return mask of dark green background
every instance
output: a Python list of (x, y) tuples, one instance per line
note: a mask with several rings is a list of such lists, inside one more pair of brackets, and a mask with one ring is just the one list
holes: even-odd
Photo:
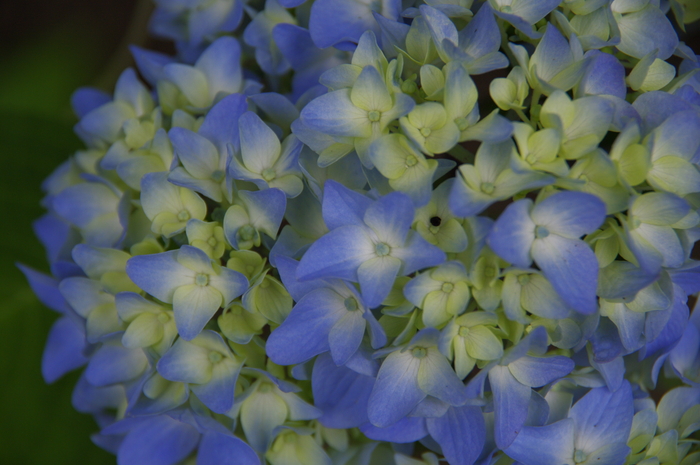
[(38, 302), (14, 264), (17, 260), (42, 270), (47, 270), (43, 248), (33, 236), (31, 222), (42, 214), (40, 182), (58, 165), (81, 145), (71, 131), (75, 120), (68, 103), (71, 94), (78, 86), (95, 85), (108, 89), (112, 86), (119, 70), (129, 65), (125, 36), (132, 42), (140, 42), (145, 32), (145, 24), (129, 28), (136, 2), (123, 0), (57, 1), (23, 0), (0, 2), (0, 207), (0, 382), (0, 465), (43, 464), (115, 464), (115, 458), (92, 444), (89, 436), (98, 429), (91, 417), (74, 411), (70, 399), (78, 374), (72, 373), (50, 386), (45, 384), (40, 373), (41, 356), (48, 331), (56, 315)]
[(168, 49), (166, 44), (146, 39), (145, 32), (150, 0), (16, 0), (0, 2), (0, 279), (0, 426), (0, 465), (38, 464), (71, 465), (115, 464), (114, 457), (93, 445), (88, 437), (98, 429), (91, 417), (74, 411), (69, 400), (78, 373), (72, 373), (50, 386), (45, 384), (40, 373), (41, 356), (48, 331), (56, 316), (37, 301), (14, 263), (19, 261), (41, 270), (47, 270), (43, 248), (32, 234), (31, 223), (42, 214), (40, 182), (58, 165), (82, 145), (71, 131), (76, 120), (70, 109), (69, 98), (75, 87), (93, 85), (110, 91), (120, 71), (131, 64), (126, 45), (136, 43), (152, 48)]

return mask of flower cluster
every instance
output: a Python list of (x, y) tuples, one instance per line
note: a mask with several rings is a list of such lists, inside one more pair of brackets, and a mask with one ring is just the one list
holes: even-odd
[(700, 262), (690, 257), (700, 231), (700, 57), (679, 40), (666, 13), (670, 7), (681, 24), (700, 17), (696, 4), (688, 0), (381, 0), (157, 0), (151, 32), (176, 41), (177, 57), (132, 47), (137, 68), (123, 71), (112, 96), (88, 87), (75, 92), (76, 132), (86, 145), (44, 181), (46, 213), (34, 226), (47, 251), (52, 275), (21, 267), (40, 301), (60, 314), (49, 335), (41, 369), (48, 383), (86, 364), (72, 397), (76, 410), (94, 415), (101, 429), (92, 441), (117, 455), (118, 464), (435, 465), (442, 460), (452, 465), (697, 464), (700, 460), (700, 308), (689, 310), (700, 287)]

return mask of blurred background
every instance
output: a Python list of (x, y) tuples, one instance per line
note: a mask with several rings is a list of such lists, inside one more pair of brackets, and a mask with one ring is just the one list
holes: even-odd
[(151, 6), (151, 0), (23, 0), (0, 2), (0, 215), (2, 222), (0, 229), (0, 398), (0, 464), (13, 465), (115, 464), (115, 458), (92, 444), (89, 435), (98, 429), (92, 418), (74, 411), (70, 399), (78, 374), (72, 373), (50, 386), (45, 384), (40, 373), (41, 356), (48, 331), (56, 315), (38, 302), (14, 264), (18, 260), (42, 271), (48, 271), (43, 249), (33, 235), (31, 223), (42, 214), (40, 182), (81, 145), (71, 128), (76, 121), (70, 108), (70, 95), (78, 86), (93, 85), (110, 91), (121, 70), (131, 64), (127, 43), (146, 44), (146, 25)]
[[(152, 8), (151, 0), (22, 0), (0, 2), (0, 154), (0, 333), (0, 421), (3, 426), (0, 436), (0, 464), (17, 465), (32, 464), (75, 465), (115, 464), (114, 457), (93, 445), (89, 435), (98, 429), (92, 418), (74, 411), (70, 399), (78, 374), (72, 373), (52, 385), (45, 385), (40, 373), (41, 354), (50, 327), (56, 316), (37, 301), (14, 263), (19, 261), (42, 271), (48, 271), (42, 247), (34, 237), (31, 223), (42, 214), (40, 182), (57, 166), (82, 145), (71, 130), (76, 120), (70, 108), (70, 95), (77, 87), (89, 85), (111, 91), (120, 72), (132, 63), (127, 47), (131, 43), (168, 52), (169, 44), (149, 38), (146, 33), (148, 17)], [(699, 52), (698, 35), (696, 30), (683, 38)]]

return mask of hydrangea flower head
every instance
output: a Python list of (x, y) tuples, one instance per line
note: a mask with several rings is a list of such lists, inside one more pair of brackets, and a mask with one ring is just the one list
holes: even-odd
[(700, 292), (700, 95), (698, 55), (677, 36), (672, 21), (688, 25), (699, 16), (692, 2), (635, 0), (250, 0), (157, 0), (150, 31), (175, 42), (175, 56), (131, 47), (138, 69), (123, 71), (112, 95), (90, 88), (79, 89), (71, 100), (79, 120), (74, 130), (86, 145), (44, 181), (46, 214), (33, 225), (47, 252), (51, 275), (19, 265), (41, 303), (60, 314), (49, 334), (40, 370), (48, 383), (85, 366), (72, 397), (75, 408), (99, 420), (94, 443), (114, 453), (119, 464), (366, 465), (569, 465), (700, 464), (700, 314), (696, 293)]

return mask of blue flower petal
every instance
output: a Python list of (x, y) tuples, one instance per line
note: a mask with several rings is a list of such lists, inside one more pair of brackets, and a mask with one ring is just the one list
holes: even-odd
[(370, 198), (354, 191), (333, 180), (328, 180), (324, 185), (322, 208), (323, 219), (330, 231), (331, 230), (341, 226), (350, 225), (360, 225), (364, 224), (363, 219), (366, 211), (373, 201)]
[(78, 118), (81, 118), (93, 110), (112, 100), (111, 96), (103, 91), (92, 87), (82, 87), (75, 90), (71, 96), (71, 107)]
[(375, 381), (372, 377), (360, 374), (344, 366), (336, 366), (329, 354), (323, 354), (318, 357), (314, 364), (311, 380), (315, 406), (323, 411), (323, 415), (318, 419), (327, 428), (351, 428), (360, 426), (368, 421), (367, 412), (367, 404)]
[(605, 203), (596, 196), (587, 193), (568, 191), (562, 191), (548, 197), (534, 206), (530, 216), (536, 225), (546, 227), (549, 232), (572, 239), (576, 239), (595, 230), (602, 225), (606, 215)]
[(569, 358), (564, 356), (542, 357), (537, 357), (525, 356), (509, 364), (508, 367), (511, 373), (519, 382), (527, 386), (534, 387), (541, 387), (567, 375), (574, 369), (575, 365), (573, 361)]
[(575, 447), (587, 454), (592, 453), (604, 446), (615, 443), (626, 444), (631, 428), (634, 411), (634, 401), (630, 384), (625, 381), (619, 389), (613, 392), (604, 387), (593, 389), (576, 403), (570, 411), (569, 416), (574, 420), (576, 432)]
[(42, 304), (53, 310), (61, 313), (65, 313), (67, 309), (67, 305), (65, 299), (61, 294), (58, 286), (59, 282), (54, 278), (24, 265), (18, 263), (17, 266), (25, 276), (32, 290)]
[(104, 343), (91, 357), (85, 372), (86, 379), (94, 386), (100, 387), (132, 380), (139, 376), (145, 370), (149, 363), (147, 358), (142, 349), (128, 349), (122, 346), (119, 340), (112, 340), (107, 343)]
[(402, 265), (401, 260), (390, 256), (373, 257), (361, 264), (357, 270), (358, 281), (362, 292), (362, 297), (366, 305), (370, 308), (374, 308), (379, 306), (389, 294), (396, 278)]
[(300, 117), (301, 121), (310, 128), (325, 134), (333, 136), (356, 137), (371, 137), (372, 128), (366, 111), (357, 107), (351, 102), (350, 89), (345, 88), (322, 95), (309, 102), (301, 112)]
[(522, 384), (515, 379), (506, 366), (495, 366), (489, 372), (488, 376), (493, 394), (495, 419), (495, 441), (499, 448), (504, 449), (511, 445), (523, 427), (527, 418), (532, 389)]
[(228, 435), (216, 432), (207, 432), (203, 436), (200, 442), (197, 457), (197, 465), (259, 465), (260, 461), (257, 455), (250, 446), (240, 439), (232, 435)]
[(506, 454), (524, 465), (559, 465), (566, 464), (573, 465), (575, 428), (573, 420), (567, 418), (546, 426), (536, 427), (527, 426), (523, 428), (509, 447), (504, 450)]
[(133, 282), (146, 292), (164, 302), (172, 302), (173, 295), (178, 287), (192, 282), (190, 270), (179, 264), (177, 258), (178, 251), (169, 251), (163, 253), (147, 255), (142, 255), (131, 258), (127, 263), (126, 268), (126, 272)]
[(417, 382), (420, 359), (416, 358), (409, 352), (402, 353), (393, 351), (384, 361), (380, 369), (378, 376), (368, 403), (368, 419), (375, 426), (382, 428), (392, 425), (410, 413), (426, 395), (420, 388)]
[(328, 336), (330, 351), (336, 365), (344, 365), (358, 349), (361, 343), (365, 332), (366, 322), (360, 310), (346, 312), (334, 325), (331, 329)]
[(361, 426), (360, 429), (364, 435), (371, 439), (396, 443), (410, 443), (419, 440), (428, 435), (425, 418), (417, 417), (405, 417), (389, 426), (385, 427), (379, 427), (375, 426), (370, 423)]
[(418, 270), (429, 267), (436, 266), (446, 261), (446, 254), (436, 246), (430, 244), (417, 233), (413, 231), (409, 231), (408, 237), (404, 247), (396, 249), (396, 252), (392, 251), (392, 255), (398, 258), (403, 262), (403, 266), (401, 270), (402, 275), (410, 274)]
[(375, 255), (374, 246), (365, 227), (350, 225), (336, 228), (313, 243), (303, 256), (297, 269), (297, 278), (302, 281), (311, 279), (335, 277), (352, 281), (357, 281), (357, 268), (364, 262)]
[(220, 362), (213, 365), (211, 378), (206, 384), (198, 385), (189, 385), (192, 392), (210, 409), (214, 412), (222, 414), (227, 413), (233, 406), (236, 381), (242, 365), (233, 359), (225, 358)]
[(239, 143), (238, 119), (247, 109), (248, 105), (245, 96), (241, 94), (231, 94), (222, 99), (210, 109), (198, 131), (200, 135), (205, 137), (215, 145), (221, 155), (227, 153), (226, 145), (230, 143), (238, 150)]
[(312, 291), (305, 295), (292, 310), (286, 320), (276, 329), (271, 332), (266, 344), (266, 351), (271, 360), (280, 365), (289, 365), (303, 362), (330, 349), (328, 337), (332, 327), (340, 320), (346, 311), (343, 297), (330, 289), (322, 288)]
[(370, 227), (377, 235), (379, 240), (386, 243), (391, 246), (400, 246), (405, 242), (406, 236), (413, 222), (414, 210), (410, 197), (400, 192), (393, 192), (382, 197), (370, 205), (366, 210), (363, 218), (366, 225)]
[(486, 428), (481, 408), (473, 406), (466, 406), (462, 407), (452, 407), (440, 418), (427, 418), (427, 424), (428, 430), (433, 438), (440, 444), (443, 453), (450, 465), (472, 465), (480, 455), (486, 439)]
[(577, 311), (584, 314), (590, 314), (598, 310), (596, 292), (598, 280), (598, 262), (594, 253), (586, 243), (577, 239), (568, 239), (553, 233), (544, 238), (535, 240), (532, 247), (532, 255), (535, 261), (561, 298), (569, 305)]
[(85, 338), (85, 331), (78, 323), (69, 317), (63, 317), (60, 318), (54, 323), (49, 332), (43, 354), (41, 365), (41, 369), (42, 375), (47, 384), (53, 383), (67, 373), (86, 364), (88, 360), (84, 353), (87, 345)]
[(535, 239), (535, 224), (530, 217), (530, 210), (533, 203), (528, 199), (524, 199), (515, 202), (507, 207), (495, 222), (487, 238), (487, 243), (498, 256), (511, 263), (521, 268), (528, 268), (532, 261), (530, 254), (530, 249)]
[(185, 459), (195, 448), (199, 440), (200, 435), (196, 428), (188, 424), (176, 420), (166, 415), (161, 415), (156, 417), (151, 417), (130, 431), (119, 448), (117, 460), (118, 465), (173, 465)]

